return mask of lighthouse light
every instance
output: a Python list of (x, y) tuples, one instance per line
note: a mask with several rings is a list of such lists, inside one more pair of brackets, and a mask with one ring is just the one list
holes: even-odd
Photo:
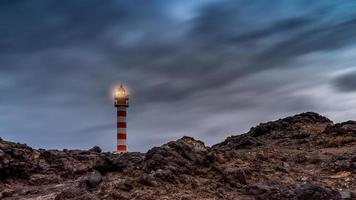
[(127, 96), (126, 91), (123, 85), (120, 85), (120, 86), (115, 93), (115, 98), (127, 98), (128, 94)]

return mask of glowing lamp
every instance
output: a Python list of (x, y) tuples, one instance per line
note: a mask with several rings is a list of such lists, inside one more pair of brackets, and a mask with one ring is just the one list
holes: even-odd
[(115, 93), (115, 105), (116, 107), (121, 106), (123, 106), (128, 107), (128, 103), (129, 97), (123, 84), (119, 84), (121, 85), (119, 87)]

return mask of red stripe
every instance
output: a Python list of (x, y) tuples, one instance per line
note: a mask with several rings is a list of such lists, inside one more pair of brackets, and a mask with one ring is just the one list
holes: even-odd
[(127, 146), (125, 145), (117, 145), (117, 151), (127, 151)]
[(117, 128), (126, 128), (126, 122), (118, 122), (117, 124)]
[(123, 133), (118, 133), (117, 135), (117, 139), (125, 139), (123, 140), (127, 139), (127, 134)]
[(117, 116), (126, 116), (126, 111), (117, 111)]

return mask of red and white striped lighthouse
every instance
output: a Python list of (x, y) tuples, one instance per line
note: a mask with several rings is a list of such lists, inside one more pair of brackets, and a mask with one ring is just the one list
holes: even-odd
[(126, 129), (127, 125), (126, 120), (127, 113), (127, 109), (129, 105), (129, 97), (127, 93), (126, 94), (126, 90), (123, 85), (124, 84), (120, 84), (120, 85), (116, 92), (115, 93), (115, 106), (117, 109), (117, 153), (121, 153), (129, 151), (128, 150), (126, 142), (127, 138), (127, 134)]

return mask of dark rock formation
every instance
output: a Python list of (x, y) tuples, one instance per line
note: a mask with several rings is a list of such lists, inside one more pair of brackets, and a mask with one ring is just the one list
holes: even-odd
[(290, 117), (289, 117), (272, 122), (264, 123), (261, 124), (251, 129), (248, 134), (254, 137), (265, 135), (275, 134), (275, 136), (279, 134), (278, 133), (282, 132), (282, 134), (278, 136), (282, 137), (287, 134), (292, 133), (295, 131), (301, 130), (304, 127), (309, 125), (326, 124), (332, 124), (332, 121), (316, 113), (310, 112), (306, 112), (308, 113), (304, 113)]
[(223, 173), (224, 174), (224, 178), (225, 182), (229, 183), (232, 187), (238, 186), (240, 184), (246, 185), (247, 184), (246, 175), (245, 171), (243, 169), (237, 168), (226, 168)]
[(323, 199), (334, 200), (341, 200), (341, 194), (336, 190), (311, 184), (304, 184), (296, 189), (295, 192), (296, 198), (299, 200), (319, 200)]
[(92, 148), (88, 150), (91, 152), (101, 153), (102, 151), (100, 147), (99, 146), (95, 146)]
[(211, 147), (206, 147), (203, 142), (187, 137), (153, 148), (146, 153), (131, 153), (119, 154), (103, 153), (100, 148), (96, 146), (87, 151), (81, 150), (56, 150), (32, 149), (26, 145), (4, 141), (0, 139), (0, 199), (105, 199), (232, 199), (296, 200), (339, 199), (355, 199), (356, 187), (356, 122), (350, 121), (334, 125), (330, 120), (315, 113), (309, 112), (258, 125), (245, 134), (229, 137), (224, 141)]
[(186, 136), (174, 142), (170, 142), (160, 147), (155, 147), (147, 152), (145, 158), (145, 163), (144, 168), (147, 172), (154, 171), (161, 169), (166, 169), (178, 173), (194, 174), (199, 167), (208, 167), (210, 163), (207, 158), (208, 154), (208, 151), (203, 142), (195, 140), (192, 138)]
[(102, 176), (98, 171), (94, 171), (89, 173), (84, 177), (83, 176), (82, 183), (83, 183), (89, 188), (93, 188), (97, 187), (101, 182), (102, 180)]

